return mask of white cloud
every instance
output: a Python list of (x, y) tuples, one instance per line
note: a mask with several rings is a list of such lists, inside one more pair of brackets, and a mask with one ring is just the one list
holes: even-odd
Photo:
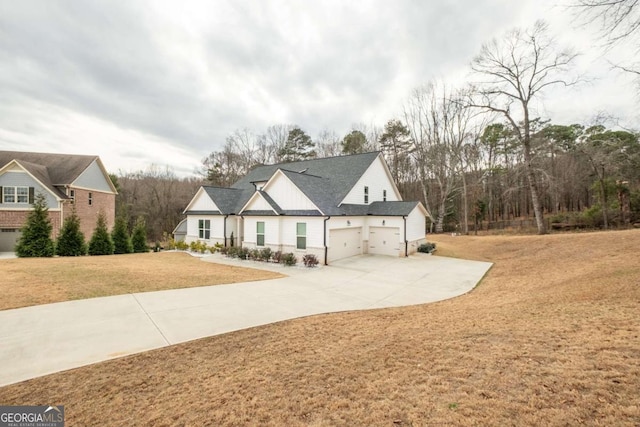
[(413, 88), (439, 78), (458, 83), (467, 77), (469, 63), (483, 43), (515, 26), (530, 26), (536, 19), (546, 18), (561, 41), (583, 51), (576, 68), (593, 76), (592, 82), (568, 91), (554, 90), (545, 97), (543, 113), (556, 122), (584, 121), (602, 110), (621, 116), (629, 128), (637, 124), (633, 86), (626, 77), (611, 71), (606, 58), (624, 59), (631, 50), (624, 46), (604, 58), (588, 28), (578, 26), (566, 8), (551, 1), (490, 0), (437, 2), (368, 0), (356, 2), (332, 1), (181, 1), (141, 0), (127, 3), (70, 1), (60, 2), (0, 2), (0, 148), (99, 154), (111, 170), (138, 170), (152, 163), (172, 165), (180, 174), (189, 174), (206, 154), (220, 147), (232, 130), (248, 127), (259, 133), (271, 124), (296, 123), (313, 136), (327, 128), (344, 136), (355, 122), (382, 124), (398, 114)]

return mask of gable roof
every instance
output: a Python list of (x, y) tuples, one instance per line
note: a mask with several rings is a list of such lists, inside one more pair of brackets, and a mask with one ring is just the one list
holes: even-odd
[(105, 175), (109, 185), (114, 193), (117, 193), (111, 181), (106, 174), (98, 156), (65, 154), (43, 153), (12, 151), (0, 151), (0, 170), (14, 160), (23, 168), (52, 192), (57, 196), (61, 198), (68, 198), (65, 193), (58, 188), (73, 184), (73, 183), (92, 163), (97, 161), (99, 166)]
[(252, 194), (255, 190), (253, 182), (266, 182), (279, 168), (325, 215), (339, 215), (344, 213), (338, 205), (355, 185), (364, 173), (380, 154), (378, 151), (360, 154), (308, 160), (296, 162), (276, 164), (256, 167), (231, 187), (246, 190)]
[[(293, 215), (297, 216), (312, 215), (354, 215), (399, 216), (408, 215), (419, 202), (374, 202), (368, 205), (340, 204), (368, 169), (381, 154), (377, 152), (307, 160), (296, 162), (257, 166), (229, 188), (206, 186), (201, 187), (218, 207), (220, 211), (203, 212), (186, 209), (185, 214), (204, 214), (225, 215), (242, 213), (244, 215)], [(266, 191), (258, 190), (254, 184), (268, 182), (279, 170), (320, 210), (286, 210), (281, 208)], [(274, 210), (244, 210), (251, 199), (261, 196)]]

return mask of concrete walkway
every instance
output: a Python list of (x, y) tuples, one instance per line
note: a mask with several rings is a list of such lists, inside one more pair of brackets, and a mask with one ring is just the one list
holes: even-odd
[(133, 294), (74, 301), (0, 311), (0, 386), (68, 369), (200, 338), (285, 320), (322, 313), (422, 304), (454, 297), (470, 291), (490, 268), (490, 263), (454, 259), (420, 254), (406, 258), (375, 256), (360, 256), (337, 262), (332, 265), (313, 269), (295, 267), (291, 268), (208, 257), (204, 261), (222, 262), (251, 267), (268, 267), (284, 273), (289, 277), (273, 280)]

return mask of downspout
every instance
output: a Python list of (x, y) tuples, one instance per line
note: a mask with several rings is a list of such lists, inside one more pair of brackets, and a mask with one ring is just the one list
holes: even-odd
[(227, 221), (228, 215), (229, 214), (225, 215), (223, 222), (223, 228), (224, 244), (225, 249), (227, 246), (227, 227), (226, 225)]
[(405, 252), (405, 257), (408, 257), (408, 250), (407, 231), (407, 216), (405, 215), (403, 215), (404, 227), (404, 234)]
[(323, 241), (324, 249), (324, 265), (328, 265), (328, 257), (327, 236), (327, 221), (332, 217), (330, 216), (329, 216), (324, 219), (324, 237)]

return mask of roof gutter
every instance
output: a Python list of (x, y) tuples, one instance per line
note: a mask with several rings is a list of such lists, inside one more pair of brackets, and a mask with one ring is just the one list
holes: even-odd
[(328, 265), (328, 256), (327, 235), (327, 222), (331, 217), (329, 214), (324, 220), (324, 236), (323, 240), (324, 250), (324, 265)]
[(403, 215), (404, 227), (404, 235), (405, 253), (405, 257), (408, 257), (408, 250), (407, 231), (407, 216), (405, 215)]
[(227, 247), (227, 219), (229, 215), (228, 214), (224, 216), (223, 223), (223, 229), (224, 243), (224, 247)]

